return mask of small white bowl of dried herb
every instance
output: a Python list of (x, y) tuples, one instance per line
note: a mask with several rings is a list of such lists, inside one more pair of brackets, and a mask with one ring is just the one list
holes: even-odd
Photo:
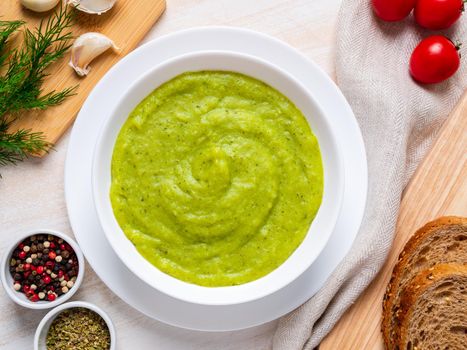
[(41, 229), (28, 232), (16, 239), (2, 259), (0, 271), (0, 278), (7, 294), (16, 304), (32, 309), (45, 309), (55, 307), (71, 298), (77, 290), (82, 282), (84, 273), (84, 257), (77, 243), (68, 236), (60, 232), (46, 229)]
[(34, 350), (86, 350), (90, 349), (109, 350), (115, 350), (116, 346), (116, 335), (114, 326), (110, 318), (102, 309), (95, 305), (87, 302), (78, 301), (63, 304), (55, 308), (45, 315), (39, 324), (36, 331), (34, 339)]

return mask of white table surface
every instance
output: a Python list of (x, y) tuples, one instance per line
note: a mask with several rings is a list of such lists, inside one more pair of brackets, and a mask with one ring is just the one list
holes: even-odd
[[(196, 26), (213, 25), (224, 25), (244, 27), (272, 35), (294, 46), (321, 66), (330, 76), (334, 78), (334, 57), (335, 27), (341, 0), (167, 0), (167, 10), (145, 40), (150, 40), (171, 32)], [(53, 228), (72, 235), (66, 212), (63, 184), (64, 163), (69, 136), (68, 132), (57, 144), (55, 150), (42, 160), (32, 159), (13, 167), (0, 167), (0, 173), (3, 177), (0, 181), (0, 254), (4, 253), (17, 234), (37, 228)], [(241, 331), (220, 333), (207, 333), (183, 330), (152, 320), (129, 307), (107, 288), (88, 265), (83, 284), (72, 300), (85, 300), (97, 304), (109, 313), (117, 329), (118, 349), (157, 349), (170, 350), (189, 349), (216, 350), (233, 349), (257, 350), (270, 349), (276, 322)], [(0, 349), (11, 350), (31, 349), (35, 328), (46, 311), (30, 311), (15, 304), (7, 297), (2, 285), (0, 289)]]

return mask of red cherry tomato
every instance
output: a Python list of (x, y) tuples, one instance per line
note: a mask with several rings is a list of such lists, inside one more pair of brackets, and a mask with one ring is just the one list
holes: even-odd
[(408, 16), (414, 7), (417, 0), (372, 0), (373, 9), (376, 15), (383, 20), (388, 21), (398, 21), (403, 19)]
[(460, 58), (457, 47), (447, 38), (443, 36), (431, 36), (421, 41), (417, 47), (414, 50), (410, 59), (410, 72), (413, 78), (418, 82), (427, 84), (440, 82), (445, 80), (452, 76), (457, 70), (460, 64)]
[(416, 4), (414, 13), (416, 22), (423, 27), (434, 30), (445, 29), (449, 27), (459, 19), (464, 8), (464, 0), (418, 0)]

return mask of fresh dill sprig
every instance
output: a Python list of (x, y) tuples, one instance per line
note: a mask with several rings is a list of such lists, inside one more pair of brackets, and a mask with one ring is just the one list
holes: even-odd
[(4, 53), (8, 40), (12, 33), (13, 33), (19, 29), (26, 22), (22, 21), (17, 20), (19, 21), (0, 21), (0, 67), (2, 67), (8, 56), (7, 53)]
[(21, 129), (11, 133), (0, 134), (0, 166), (4, 166), (10, 164), (15, 164), (27, 158), (31, 154), (36, 153), (39, 151), (47, 151), (51, 146), (48, 142), (44, 140), (42, 133), (36, 132), (32, 132), (29, 130)]
[(60, 104), (65, 99), (75, 93), (76, 86), (59, 91), (53, 91), (43, 94), (42, 87), (45, 78), (49, 75), (46, 70), (52, 63), (62, 58), (71, 45), (72, 34), (70, 30), (73, 22), (73, 13), (62, 7), (46, 20), (41, 21), (39, 26), (33, 30), (24, 29), (23, 33), (24, 39), (20, 48), (7, 48), (7, 44), (11, 36), (25, 25), (23, 21), (0, 21), (0, 165), (15, 164), (31, 155), (50, 150), (51, 144), (45, 141), (44, 134), (24, 129), (9, 133), (9, 128), (20, 112), (37, 109), (43, 109)]

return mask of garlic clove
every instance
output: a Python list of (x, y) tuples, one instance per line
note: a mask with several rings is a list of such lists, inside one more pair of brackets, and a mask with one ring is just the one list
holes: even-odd
[(65, 4), (74, 6), (79, 10), (89, 14), (97, 14), (99, 15), (108, 11), (116, 4), (116, 0), (64, 0)]
[(57, 5), (60, 0), (21, 0), (21, 4), (28, 9), (37, 12), (44, 12), (48, 11), (52, 9)]
[(82, 35), (76, 39), (71, 48), (71, 58), (69, 64), (76, 72), (80, 76), (85, 76), (89, 73), (90, 69), (89, 65), (93, 59), (100, 55), (104, 52), (111, 48), (116, 51), (120, 50), (111, 39), (102, 34), (94, 32), (89, 32)]

